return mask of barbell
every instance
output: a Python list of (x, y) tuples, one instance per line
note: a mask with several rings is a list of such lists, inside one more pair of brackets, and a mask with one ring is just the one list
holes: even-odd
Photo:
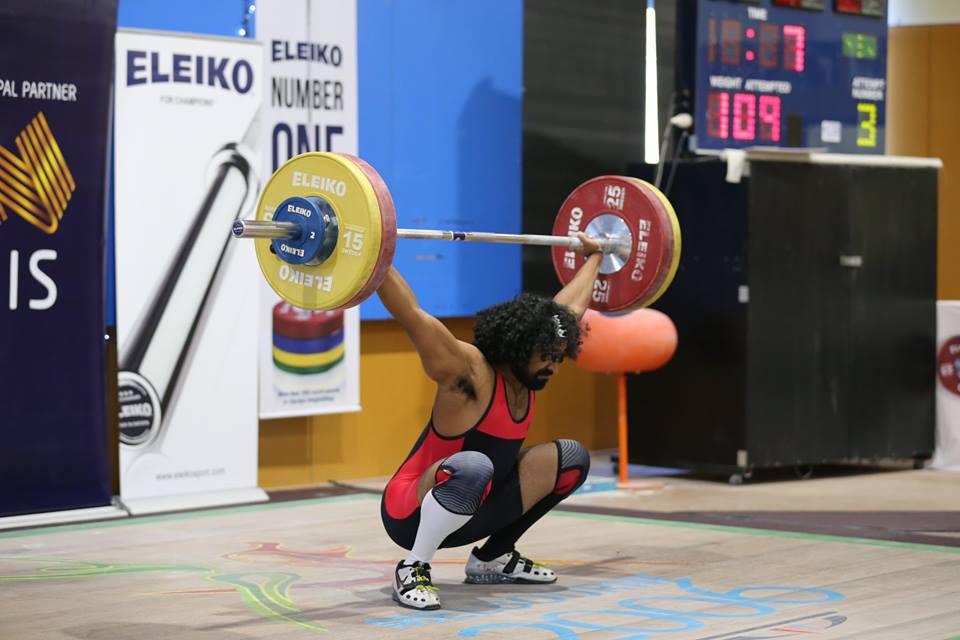
[(377, 289), (391, 265), (397, 239), (422, 239), (552, 246), (552, 261), (561, 284), (568, 283), (586, 259), (577, 253), (581, 243), (574, 235), (580, 230), (597, 240), (604, 254), (594, 286), (590, 307), (600, 311), (622, 311), (648, 306), (661, 296), (675, 276), (680, 256), (681, 238), (678, 220), (670, 202), (657, 188), (641, 180), (622, 176), (600, 176), (582, 183), (565, 199), (555, 220), (552, 235), (540, 235), (397, 228), (395, 207), (388, 188), (376, 170), (360, 158), (345, 154), (309, 152), (291, 158), (270, 177), (259, 199), (254, 219), (234, 221), (233, 237), (254, 239), (259, 265), (269, 285), (281, 298), (299, 308), (310, 310), (347, 308), (359, 304)]

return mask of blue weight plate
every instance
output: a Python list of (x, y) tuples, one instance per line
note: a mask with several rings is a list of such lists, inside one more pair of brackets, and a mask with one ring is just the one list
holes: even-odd
[(274, 239), (271, 244), (274, 253), (282, 260), (291, 264), (319, 264), (328, 258), (336, 246), (338, 230), (337, 218), (331, 205), (319, 196), (293, 196), (283, 201), (276, 209), (273, 216), (274, 222), (294, 222), (301, 227), (301, 233), (297, 237), (285, 239)]

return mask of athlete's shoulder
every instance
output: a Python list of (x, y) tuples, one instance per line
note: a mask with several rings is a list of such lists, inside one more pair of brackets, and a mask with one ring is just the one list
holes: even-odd
[(474, 347), (475, 353), (465, 352), (467, 356), (467, 364), (462, 373), (454, 378), (448, 388), (469, 402), (486, 402), (492, 392), (496, 375), (496, 371), (479, 350)]

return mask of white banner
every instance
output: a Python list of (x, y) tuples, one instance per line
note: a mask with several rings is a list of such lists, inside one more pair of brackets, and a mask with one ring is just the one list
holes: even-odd
[(936, 415), (936, 449), (931, 464), (932, 468), (960, 470), (960, 301), (937, 301), (937, 343), (938, 347), (937, 364)]
[(116, 37), (115, 170), (117, 323), (120, 375), (121, 497), (131, 510), (145, 512), (266, 498), (257, 487), (258, 424), (256, 399), (257, 285), (262, 280), (252, 246), (230, 238), (231, 222), (251, 213), (258, 191), (257, 137), (260, 132), (257, 116), (263, 96), (261, 45), (252, 41), (121, 30)]
[[(260, 0), (257, 4), (256, 33), (264, 48), (265, 84), (262, 113), (262, 171), (268, 176), (293, 155), (310, 151), (328, 151), (358, 155), (358, 109), (356, 25), (356, 0)], [(305, 312), (282, 302), (261, 277), (262, 288), (260, 348), (260, 417), (267, 418), (359, 411), (359, 310), (355, 308), (342, 312)]]

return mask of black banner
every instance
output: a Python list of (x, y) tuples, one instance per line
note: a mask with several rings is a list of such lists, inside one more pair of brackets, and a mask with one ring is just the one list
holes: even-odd
[(104, 272), (106, 173), (117, 0), (4, 0), (0, 7), (0, 516), (105, 505), (110, 502), (105, 383), (105, 333)]

